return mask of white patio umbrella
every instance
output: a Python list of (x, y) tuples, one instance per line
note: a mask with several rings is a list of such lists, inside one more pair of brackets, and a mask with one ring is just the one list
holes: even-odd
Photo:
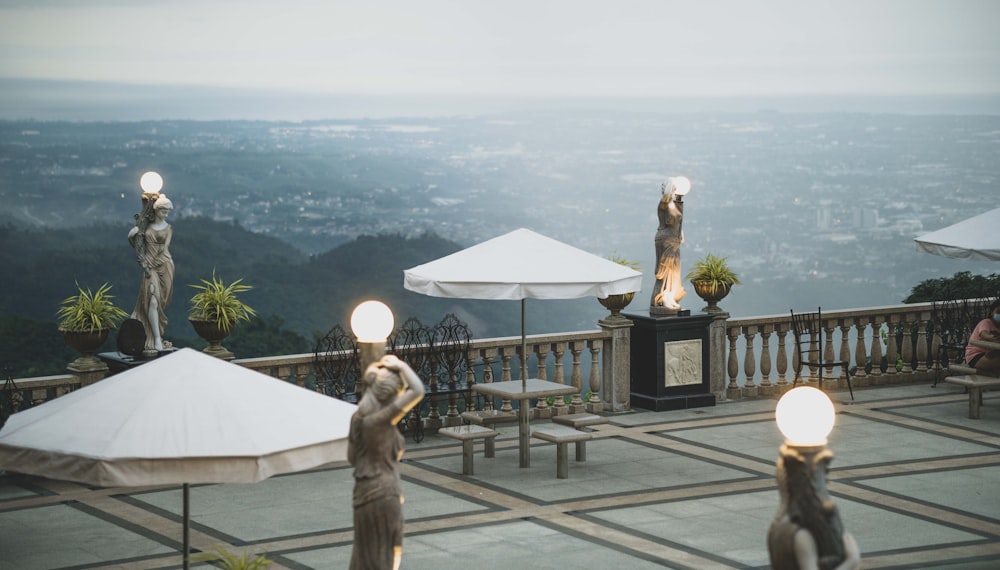
[(1000, 261), (1000, 207), (927, 234), (915, 239), (916, 250), (950, 258), (990, 261)]
[(521, 301), (521, 380), (526, 383), (527, 369), (525, 299), (539, 299), (567, 299), (591, 296), (602, 298), (612, 295), (640, 291), (642, 274), (630, 268), (527, 229), (522, 228), (404, 271), (404, 288), (418, 293), (438, 297)]
[(0, 468), (14, 472), (105, 487), (183, 484), (183, 566), (188, 567), (189, 537), (189, 483), (254, 483), (278, 474), (294, 472), (345, 459), (350, 419), (356, 406), (268, 376), (197, 351), (185, 348), (9, 417), (0, 434)]

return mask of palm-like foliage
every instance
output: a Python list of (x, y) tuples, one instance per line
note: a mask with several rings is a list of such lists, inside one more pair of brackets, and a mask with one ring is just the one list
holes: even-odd
[(741, 284), (737, 276), (729, 267), (727, 261), (727, 257), (719, 257), (712, 254), (707, 254), (703, 260), (697, 261), (689, 272), (686, 277), (688, 280), (706, 282), (711, 283), (713, 290), (723, 287)]
[(218, 278), (214, 272), (210, 281), (202, 279), (202, 285), (192, 284), (188, 286), (199, 290), (190, 300), (191, 307), (189, 317), (195, 320), (214, 321), (224, 332), (229, 332), (234, 324), (240, 320), (247, 321), (257, 314), (252, 308), (237, 298), (238, 294), (248, 291), (254, 287), (242, 283), (242, 278), (228, 284)]
[(238, 555), (227, 550), (221, 546), (215, 545), (212, 552), (207, 552), (193, 557), (192, 560), (202, 562), (216, 562), (226, 570), (260, 570), (266, 568), (274, 562), (267, 558), (263, 554), (259, 555), (255, 558), (251, 558), (249, 554), (245, 553)]
[(78, 332), (92, 332), (102, 330), (109, 330), (115, 328), (128, 314), (113, 303), (113, 296), (109, 294), (110, 284), (105, 283), (95, 292), (81, 287), (77, 284), (78, 294), (67, 298), (62, 301), (57, 313), (59, 320), (58, 326), (60, 330)]
[(607, 256), (607, 259), (613, 262), (630, 268), (637, 271), (640, 270), (640, 263), (636, 261), (623, 257), (616, 252), (611, 255)]

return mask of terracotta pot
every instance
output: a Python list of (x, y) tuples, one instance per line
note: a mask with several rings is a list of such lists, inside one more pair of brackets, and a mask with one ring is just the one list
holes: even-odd
[(709, 304), (703, 310), (705, 313), (722, 312), (717, 303), (728, 295), (732, 288), (732, 284), (721, 285), (715, 286), (712, 282), (706, 281), (696, 281), (692, 280), (691, 283), (697, 295)]
[(189, 317), (189, 319), (196, 333), (210, 345), (202, 351), (208, 354), (231, 361), (234, 357), (234, 354), (221, 345), (221, 341), (228, 337), (231, 331), (226, 331), (214, 321), (210, 320), (197, 320)]
[(635, 292), (631, 292), (627, 293), (610, 295), (605, 298), (597, 298), (600, 304), (611, 311), (611, 317), (620, 317), (620, 313), (633, 299), (635, 295)]

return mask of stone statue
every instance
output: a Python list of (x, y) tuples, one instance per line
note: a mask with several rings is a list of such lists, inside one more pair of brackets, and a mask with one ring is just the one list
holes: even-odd
[(162, 338), (167, 322), (165, 311), (171, 302), (175, 269), (169, 248), (172, 237), (172, 227), (165, 221), (173, 208), (172, 203), (165, 195), (156, 193), (143, 193), (143, 211), (136, 216), (136, 225), (128, 233), (128, 240), (135, 250), (138, 262), (143, 270), (137, 303), (131, 317), (142, 323), (145, 333), (144, 355), (153, 356), (173, 346)]
[(792, 446), (785, 445), (781, 448), (777, 473), (782, 506), (769, 529), (767, 541), (772, 568), (776, 570), (854, 570), (860, 567), (860, 551), (854, 537), (844, 529), (836, 506), (826, 489), (825, 479), (832, 453), (825, 449), (817, 453), (801, 453)]
[(655, 283), (651, 299), (650, 314), (655, 315), (675, 314), (680, 308), (679, 302), (686, 294), (681, 278), (680, 247), (683, 242), (682, 224), (683, 212), (682, 197), (691, 186), (685, 177), (675, 177), (668, 180), (661, 185), (661, 199), (658, 204), (657, 213), (659, 224), (654, 240), (656, 259)]
[(424, 386), (417, 374), (405, 363), (392, 355), (386, 355), (366, 368), (363, 380), (365, 388), (357, 409), (351, 419), (349, 435), (348, 460), (354, 467), (355, 484), (353, 494), (354, 524), (354, 538), (350, 570), (387, 570), (399, 568), (402, 554), (403, 522), (403, 497), (398, 465), (403, 453), (403, 437), (396, 425), (424, 397)]

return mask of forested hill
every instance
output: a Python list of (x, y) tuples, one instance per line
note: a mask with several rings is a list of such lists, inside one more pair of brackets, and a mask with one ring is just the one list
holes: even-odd
[[(278, 239), (252, 233), (236, 224), (201, 218), (171, 219), (174, 230), (171, 252), (176, 266), (173, 302), (167, 311), (169, 322), (165, 336), (170, 339), (195, 337), (187, 320), (188, 300), (195, 291), (187, 285), (211, 278), (213, 270), (226, 282), (241, 278), (255, 288), (243, 297), (262, 317), (280, 316), (284, 327), (312, 340), (314, 333), (325, 333), (336, 323), (348, 328), (350, 312), (358, 302), (371, 298), (381, 299), (392, 307), (399, 323), (412, 316), (432, 325), (451, 311), (469, 323), (475, 337), (516, 335), (519, 331), (520, 313), (516, 302), (469, 301), (431, 298), (403, 290), (403, 270), (458, 250), (463, 246), (431, 233), (410, 239), (396, 235), (363, 236), (311, 258)], [(130, 226), (122, 224), (80, 228), (40, 230), (0, 227), (0, 262), (5, 277), (0, 280), (0, 318), (20, 317), (55, 324), (55, 312), (61, 300), (76, 293), (76, 284), (93, 290), (108, 281), (118, 305), (130, 313), (138, 293), (140, 270), (126, 238)], [(590, 329), (603, 312), (592, 298), (586, 304), (594, 313), (581, 315), (559, 302), (532, 304), (531, 328), (547, 332), (576, 329), (576, 321), (585, 322)]]

